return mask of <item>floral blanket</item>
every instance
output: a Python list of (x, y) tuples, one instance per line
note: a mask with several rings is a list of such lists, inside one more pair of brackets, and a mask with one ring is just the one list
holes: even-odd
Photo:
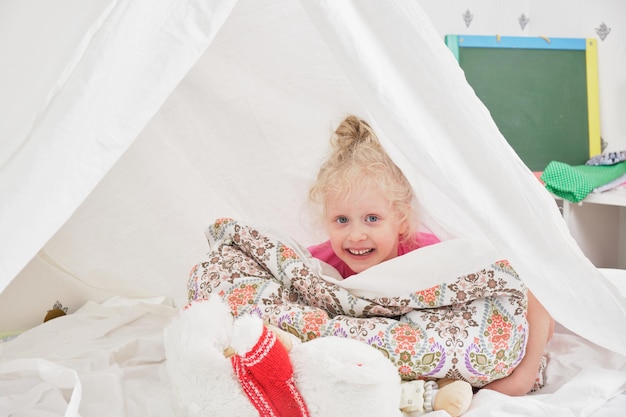
[[(470, 258), (465, 273), (441, 277), (437, 285), (420, 288), (422, 280), (404, 275), (394, 280), (404, 287), (415, 287), (410, 291), (385, 295), (366, 296), (342, 287), (340, 282), (323, 276), (318, 262), (305, 255), (302, 248), (286, 245), (279, 240), (243, 223), (230, 219), (219, 219), (205, 231), (211, 248), (206, 258), (192, 269), (188, 282), (188, 296), (190, 302), (217, 294), (229, 304), (234, 315), (255, 314), (306, 341), (319, 337), (338, 336), (360, 340), (379, 350), (397, 366), (399, 373), (404, 380), (439, 378), (444, 377), (465, 380), (477, 388), (509, 374), (518, 364), (524, 353), (527, 334), (526, 310), (527, 304), (526, 289), (508, 261), (495, 259), (478, 267)], [(393, 260), (382, 263), (386, 266), (372, 273), (381, 274), (375, 281), (387, 280), (394, 281)], [(445, 270), (444, 263), (439, 260), (424, 269), (433, 271)], [(442, 252), (444, 256), (464, 262), (457, 253)], [(422, 269), (420, 264), (414, 264), (407, 273), (413, 272)], [(344, 281), (357, 280), (358, 274)], [(444, 245), (434, 251), (446, 250)], [(429, 247), (414, 252), (426, 251)]]

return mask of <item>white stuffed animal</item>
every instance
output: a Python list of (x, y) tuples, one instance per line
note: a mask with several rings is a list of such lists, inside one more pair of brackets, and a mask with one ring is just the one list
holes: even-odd
[[(234, 320), (228, 306), (220, 299), (215, 297), (210, 300), (193, 303), (181, 311), (165, 330), (164, 339), (168, 369), (180, 417), (211, 416), (273, 416), (282, 417), (377, 416), (400, 417), (407, 416), (400, 409), (400, 403), (404, 404), (406, 410), (424, 410), (423, 382), (419, 381), (418, 403), (413, 403), (416, 393), (406, 392), (415, 386), (401, 382), (396, 368), (382, 353), (363, 343), (350, 339), (335, 337), (325, 337), (302, 343), (283, 331), (267, 326), (256, 316), (243, 316)], [(472, 395), (470, 385), (456, 380), (436, 395), (440, 405), (433, 401), (434, 407), (448, 410), (451, 415), (459, 415), (467, 409)]]

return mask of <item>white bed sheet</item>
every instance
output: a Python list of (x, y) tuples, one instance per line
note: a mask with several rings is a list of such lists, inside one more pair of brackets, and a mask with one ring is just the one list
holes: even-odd
[[(175, 415), (175, 406), (168, 383), (161, 331), (177, 311), (170, 300), (163, 298), (138, 300), (114, 298), (102, 304), (88, 303), (75, 313), (44, 323), (0, 345), (0, 415), (86, 417), (114, 416), (123, 417), (145, 416), (168, 417)], [(623, 416), (626, 409), (626, 363), (624, 357), (601, 348), (559, 327), (548, 349), (549, 360), (546, 372), (547, 386), (538, 393), (516, 398), (508, 397), (492, 391), (483, 390), (477, 393), (466, 416), (578, 416), (611, 417)], [(446, 412), (434, 412), (433, 417), (446, 417)]]
[(102, 304), (88, 303), (75, 313), (46, 322), (0, 345), (0, 416), (31, 416), (98, 417), (105, 416), (128, 417), (141, 416), (170, 417), (175, 414), (164, 368), (163, 329), (177, 311), (166, 299), (135, 300), (115, 298)]

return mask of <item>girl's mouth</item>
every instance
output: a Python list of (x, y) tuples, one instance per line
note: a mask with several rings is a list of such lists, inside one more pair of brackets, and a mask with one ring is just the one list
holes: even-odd
[(375, 250), (370, 248), (371, 249), (347, 249), (346, 251), (352, 255), (357, 256), (364, 256), (369, 254), (373, 252)]

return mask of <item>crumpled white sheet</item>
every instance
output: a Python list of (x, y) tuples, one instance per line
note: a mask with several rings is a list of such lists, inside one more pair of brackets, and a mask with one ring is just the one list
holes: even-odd
[[(114, 297), (103, 304), (88, 303), (75, 313), (44, 323), (0, 345), (0, 416), (29, 417), (99, 417), (103, 416), (132, 417), (138, 416), (171, 417), (175, 415), (175, 406), (164, 365), (163, 328), (178, 311), (166, 298), (134, 300)], [(546, 387), (534, 394), (513, 398), (488, 390), (481, 390), (475, 396), (466, 417), (544, 416), (549, 417), (571, 416), (623, 417), (626, 404), (626, 361), (623, 356), (597, 346), (559, 326), (553, 339), (547, 348), (549, 359), (546, 375)], [(429, 415), (445, 417), (447, 413), (440, 411)]]
[(4, 377), (0, 381), (0, 391), (2, 395), (0, 399), (0, 411), (2, 415), (13, 416), (20, 416), (35, 413), (35, 410), (46, 410), (48, 415), (65, 415), (70, 416), (77, 415), (81, 397), (82, 385), (77, 372), (69, 368), (41, 359), (17, 359), (0, 365), (0, 374)]
[(127, 417), (141, 416), (170, 417), (174, 415), (166, 376), (162, 365), (165, 359), (161, 330), (177, 311), (167, 299), (134, 300), (114, 298), (102, 304), (88, 303), (75, 313), (42, 324), (5, 343), (0, 344), (0, 416), (31, 417), (91, 417), (110, 416)]

